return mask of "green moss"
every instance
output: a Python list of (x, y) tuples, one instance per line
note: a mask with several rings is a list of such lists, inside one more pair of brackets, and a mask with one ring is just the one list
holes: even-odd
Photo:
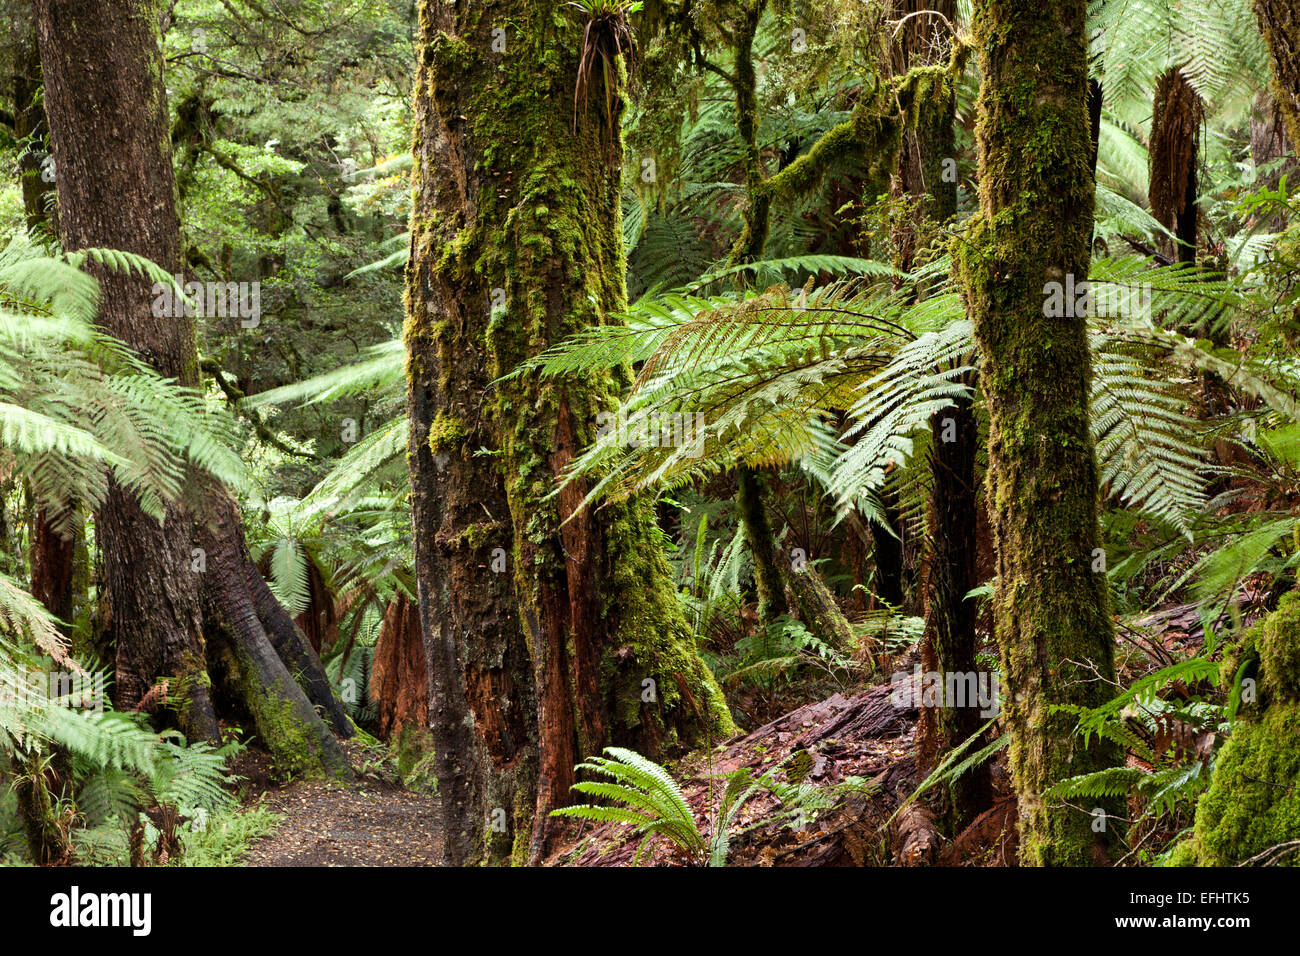
[(1253, 643), (1258, 653), (1261, 688), (1267, 696), (1267, 702), (1300, 702), (1300, 595), (1290, 594), (1283, 598), (1277, 610), (1253, 628)]
[(428, 440), (429, 447), (435, 455), (442, 452), (459, 450), (466, 439), (467, 431), (463, 423), (451, 417), (440, 411), (430, 425)]
[(1199, 861), (1204, 865), (1233, 865), (1279, 843), (1300, 839), (1300, 704), (1290, 702), (1271, 705), (1258, 722), (1238, 722), (1231, 737), (1218, 756), (1211, 785), (1198, 803), (1195, 828)]
[(1198, 865), (1200, 850), (1199, 845), (1193, 836), (1183, 840), (1170, 849), (1160, 861), (1160, 865), (1166, 867), (1192, 867)]
[[(1106, 683), (1113, 674), (1113, 642), (1105, 575), (1091, 573), (1091, 555), (1098, 542), (1098, 474), (1088, 421), (1090, 363), (1086, 318), (1048, 318), (1043, 307), (1043, 284), (1089, 273), (1095, 187), (1087, 101), (1087, 46), (1084, 3), (1072, 0), (1043, 7), (1022, 1), (979, 6), (973, 31), (983, 73), (979, 105), (980, 211), (954, 245), (955, 266), (963, 284), (981, 355), (981, 383), (989, 414), (987, 489), (1000, 570), (994, 610), (995, 630), (1005, 672), (1010, 766), (1021, 809), (1021, 862), (1033, 865), (1084, 865), (1103, 861), (1114, 833), (1093, 834), (1089, 815), (1042, 798), (1056, 781), (1119, 763), (1120, 753), (1111, 743), (1076, 736), (1073, 717), (1054, 706), (1096, 707), (1104, 701)], [(1122, 816), (1116, 803), (1100, 803), (1111, 816)]]
[(279, 680), (269, 687), (262, 687), (256, 681), (252, 664), (239, 654), (234, 668), (228, 668), (237, 682), (241, 697), (252, 712), (257, 733), (273, 756), (277, 770), (286, 775), (301, 778), (319, 778), (331, 775), (325, 757), (311, 728), (296, 715), (293, 701)]
[[(700, 656), (673, 589), (645, 587), (646, 581), (667, 579), (668, 569), (647, 512), (634, 506), (614, 507), (607, 533), (611, 560), (611, 579), (604, 597), (605, 611), (615, 622), (615, 638), (607, 653), (606, 668), (614, 685), (615, 698), (623, 703), (621, 715), (626, 732), (634, 731), (645, 721), (656, 726), (647, 729), (652, 740), (661, 733), (674, 743), (716, 742), (733, 735), (736, 729), (720, 687)], [(654, 679), (657, 702), (642, 701), (645, 679)]]
[(1300, 594), (1285, 595), (1277, 610), (1251, 629), (1225, 664), (1225, 673), (1232, 678), (1245, 664), (1247, 674), (1256, 663), (1260, 693), (1257, 701), (1242, 703), (1230, 738), (1218, 755), (1209, 788), (1197, 805), (1194, 847), (1180, 851), (1183, 857), (1192, 852), (1201, 865), (1233, 865), (1280, 843), (1300, 838)]
[(414, 723), (409, 722), (403, 725), (397, 739), (390, 743), (396, 762), (397, 775), (408, 790), (418, 793), (437, 794), (438, 784), (434, 766), (434, 753), (432, 735), (428, 730)]

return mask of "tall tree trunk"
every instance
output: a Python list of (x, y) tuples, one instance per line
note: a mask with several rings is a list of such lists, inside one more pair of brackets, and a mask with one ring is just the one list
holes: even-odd
[(1117, 747), (1094, 739), (1089, 747), (1074, 731), (1074, 719), (1054, 705), (1096, 706), (1108, 697), (1113, 679), (1113, 635), (1097, 520), (1098, 474), (1088, 420), (1090, 364), (1085, 317), (1046, 318), (1045, 286), (1087, 278), (1093, 225), (1094, 181), (1091, 164), (1085, 0), (1064, 0), (1048, 6), (1029, 0), (980, 0), (975, 5), (974, 37), (983, 68), (978, 125), (980, 212), (955, 248), (982, 357), (981, 378), (990, 418), (988, 493), (997, 550), (996, 631), (1005, 675), (1004, 712), (1011, 735), (1010, 764), (1021, 807), (1021, 861), (1037, 865), (1079, 865), (1104, 861), (1113, 820), (1098, 834), (1090, 813), (1044, 801), (1043, 792), (1061, 779), (1118, 763)]
[(12, 33), (15, 47), (12, 86), (14, 110), (14, 138), (22, 147), (19, 162), (25, 219), (29, 233), (38, 234), (44, 231), (57, 236), (57, 227), (47, 214), (47, 202), (55, 188), (42, 167), (49, 154), (48, 126), (41, 98), (42, 82), (37, 38), (29, 16), (22, 21), (13, 23)]
[[(471, 144), (467, 110), (498, 72), (488, 53), (495, 24), (456, 11), (454, 3), (427, 1), (420, 4), (419, 68), (415, 92), (414, 199), (406, 298), (411, 470), (416, 571), (429, 686), (429, 715), (447, 862), (456, 865), (508, 860), (516, 843), (527, 846), (536, 805), (537, 772), (536, 705), (532, 656), (520, 623), (508, 557), (513, 550), (510, 512), (501, 471), (494, 457), (476, 454), (481, 448), (498, 449), (501, 442), (483, 404), (491, 386), (485, 338), (496, 282), (443, 252), (476, 227), (480, 191), (495, 187), (465, 173), (477, 152), (496, 144), (488, 140)], [(474, 78), (463, 75), (457, 59), (473, 43), (483, 43)]]
[[(979, 508), (976, 468), (978, 425), (972, 400), (965, 399), (932, 417), (930, 534), (932, 543), (925, 589), (926, 628), (922, 650), (923, 668), (945, 675), (976, 673), (976, 607), (966, 596), (977, 584), (975, 554)], [(925, 101), (919, 105), (912, 129), (904, 133), (899, 161), (898, 189), (915, 203), (913, 215), (896, 231), (896, 258), (902, 270), (915, 268), (918, 254), (938, 237), (939, 227), (957, 215), (955, 95), (939, 102)], [(899, 35), (896, 70), (901, 73), (915, 66), (947, 62), (957, 12), (955, 0), (896, 0), (892, 18), (905, 21)], [(974, 701), (944, 701), (940, 708), (921, 708), (917, 734), (918, 764), (924, 773), (977, 731), (982, 721)], [(988, 765), (976, 766), (956, 780), (941, 800), (941, 809), (950, 829), (957, 832), (992, 804), (992, 787)]]
[[(759, 109), (753, 45), (767, 0), (745, 0), (740, 5), (732, 41), (734, 65), (733, 70), (737, 129), (743, 150), (747, 197), (742, 229), (729, 256), (732, 264), (756, 262), (762, 259), (769, 231), (771, 198), (762, 188), (765, 176), (761, 146), (758, 141)], [(766, 628), (790, 611), (785, 592), (785, 576), (777, 559), (772, 528), (767, 518), (763, 498), (763, 480), (753, 469), (743, 466), (737, 470), (738, 494), (738, 518), (751, 556), (760, 622)]]
[[(165, 680), (182, 729), (190, 739), (217, 739), (218, 729), (206, 663), (205, 633), (227, 645), (216, 649), (232, 668), (241, 697), (256, 719), (259, 734), (284, 765), (299, 773), (327, 772), (348, 775), (346, 758), (311, 706), (317, 703), (330, 713), (340, 734), (351, 730), (315, 656), (281, 607), (278, 617), (244, 546), (238, 508), (225, 492), (207, 482), (200, 489), (204, 509), (197, 516), (177, 501), (169, 505), (163, 522), (146, 515), (130, 492), (114, 483), (95, 518), (104, 578), (99, 627), (116, 657), (116, 704), (130, 709)], [(54, 143), (63, 248), (109, 247), (144, 255), (170, 273), (181, 272), (181, 244), (158, 35), (158, 9), (151, 0), (37, 0), (34, 6), (45, 84), (45, 102)], [(149, 281), (94, 266), (101, 288), (100, 324), (127, 343), (161, 373), (188, 387), (199, 383), (195, 326), (183, 317), (154, 316)]]
[[(556, 382), (525, 373), (488, 389), (489, 382), (571, 333), (609, 319), (625, 306), (619, 207), (621, 149), (616, 116), (607, 115), (600, 65), (575, 118), (574, 93), (584, 23), (532, 0), (509, 0), (488, 11), (440, 0), (421, 4), (421, 71), (417, 102), (417, 196), (408, 287), (413, 481), (422, 613), (428, 628), (434, 734), (461, 739), (454, 754), (436, 741), (440, 779), (461, 775), (442, 799), (462, 852), (475, 855), (496, 809), (527, 820), (522, 801), (531, 781), (518, 765), (531, 754), (529, 698), (522, 670), (532, 664), (537, 726), (536, 814), (528, 854), (534, 860), (547, 850), (549, 810), (567, 802), (577, 759), (619, 742), (652, 755), (728, 733), (732, 726), (720, 690), (698, 656), (675, 595), (648, 501), (639, 500), (578, 513), (581, 487), (549, 495), (571, 459), (596, 436), (599, 413), (611, 408), (626, 374)], [(517, 617), (505, 590), (513, 583), (520, 612)], [(502, 852), (489, 830), (489, 857)], [(499, 448), (499, 460), (477, 452)]]
[(1293, 0), (1254, 0), (1254, 9), (1271, 56), (1274, 74), (1273, 89), (1285, 124), (1288, 137), (1293, 147), (1300, 143), (1300, 9)]
[[(42, 101), (42, 82), (37, 37), (29, 17), (13, 24), (14, 58), (12, 93), (14, 108), (14, 137), (23, 146), (18, 161), (27, 231), (37, 241), (57, 236), (56, 226), (47, 213), (47, 201), (55, 189), (42, 167), (49, 154), (48, 124)], [(33, 515), (30, 557), (32, 593), (61, 621), (69, 623), (73, 608), (73, 572), (78, 533), (63, 534), (56, 532), (46, 510), (38, 508)]]
[[(530, 853), (535, 860), (549, 848), (548, 810), (568, 802), (571, 772), (553, 754), (585, 756), (617, 743), (654, 757), (722, 738), (734, 729), (722, 692), (702, 660), (676, 595), (650, 499), (642, 497), (578, 511), (587, 486), (579, 481), (550, 496), (574, 457), (595, 439), (601, 420), (631, 383), (628, 369), (615, 372), (547, 381), (530, 372), (500, 385), (495, 412), (500, 425), (508, 498), (514, 523), (516, 573), (523, 623), (537, 656), (540, 762), (537, 824)], [(599, 22), (591, 34), (573, 9), (561, 20), (536, 0), (504, 3), (518, 32), (500, 99), (481, 100), (473, 122), (484, 143), (519, 142), (512, 155), (490, 156), (488, 165), (505, 175), (496, 218), (489, 202), (479, 209), (480, 218), (505, 222), (504, 236), (484, 243), (478, 263), (503, 287), (506, 301), (487, 329), (494, 374), (505, 375), (548, 347), (592, 325), (610, 323), (627, 307), (621, 221), (622, 155), (620, 65), (594, 66), (575, 110), (573, 95), (585, 42), (591, 55), (603, 44)]]

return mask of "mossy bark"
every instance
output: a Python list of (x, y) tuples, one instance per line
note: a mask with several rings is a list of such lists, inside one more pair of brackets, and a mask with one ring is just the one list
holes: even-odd
[[(930, 529), (931, 547), (924, 589), (926, 626), (922, 651), (923, 668), (943, 674), (976, 672), (976, 607), (966, 596), (977, 584), (975, 543), (979, 508), (976, 464), (979, 427), (972, 400), (964, 399), (932, 417), (930, 460), (931, 484)], [(910, 212), (895, 231), (895, 262), (907, 272), (925, 261), (941, 230), (957, 213), (958, 187), (956, 172), (955, 91), (916, 102), (910, 128), (903, 132), (895, 191), (910, 200)], [(955, 0), (896, 0), (892, 17), (907, 20), (899, 33), (895, 67), (902, 74), (914, 67), (946, 62), (957, 12)], [(918, 720), (917, 743), (918, 766), (925, 772), (975, 733), (983, 721), (974, 702), (946, 701), (942, 707), (923, 709)], [(957, 832), (993, 803), (990, 770), (986, 763), (967, 771), (939, 796), (939, 808), (950, 831)]]
[(754, 586), (757, 594), (759, 619), (763, 626), (769, 627), (781, 617), (790, 613), (785, 593), (785, 578), (777, 561), (775, 541), (763, 500), (763, 482), (761, 476), (752, 469), (743, 467), (737, 470), (737, 505), (739, 521), (752, 559)]
[(1254, 9), (1269, 50), (1274, 72), (1273, 88), (1289, 139), (1293, 145), (1300, 143), (1300, 10), (1293, 0), (1254, 0)]
[[(1300, 594), (1284, 596), (1277, 610), (1251, 629), (1235, 654), (1225, 662), (1225, 676), (1232, 682), (1240, 674), (1247, 689), (1229, 739), (1217, 756), (1209, 788), (1198, 801), (1193, 837), (1174, 851), (1171, 863), (1223, 866), (1236, 865), (1283, 843), (1300, 839)], [(1294, 852), (1281, 858), (1290, 865), (1300, 865), (1300, 854)]]
[[(422, 188), (443, 191), (443, 201), (417, 212), (413, 241), (438, 237), (442, 248), (415, 249), (411, 283), (422, 281), (422, 260), (438, 255), (428, 279), (441, 306), (436, 317), (464, 339), (444, 355), (439, 374), (453, 376), (458, 361), (486, 356), (486, 380), (513, 372), (529, 358), (589, 325), (611, 322), (626, 305), (620, 215), (622, 146), (618, 126), (621, 98), (596, 64), (586, 100), (575, 111), (574, 94), (585, 24), (572, 9), (528, 0), (512, 0), (482, 7), (431, 1), (423, 5), (422, 80), (441, 138), (437, 185), (422, 173)], [(535, 859), (546, 850), (550, 809), (568, 802), (576, 761), (615, 742), (654, 756), (728, 735), (733, 728), (721, 691), (699, 656), (673, 587), (650, 502), (639, 499), (593, 511), (576, 509), (584, 490), (578, 484), (552, 494), (571, 459), (596, 437), (599, 413), (611, 410), (629, 378), (620, 372), (548, 380), (529, 372), (497, 382), (475, 406), (483, 387), (454, 394), (467, 416), (488, 415), (484, 447), (493, 450), (509, 513), (492, 512), (491, 521), (509, 521), (509, 566), (534, 671), (539, 751), (535, 826), (527, 854)], [(437, 434), (440, 453), (470, 455), (477, 449), (464, 419), (451, 429), (434, 429), (438, 411), (425, 411), (431, 443)], [(417, 133), (416, 156), (436, 148)], [(428, 524), (417, 517), (417, 537), (428, 533)]]
[[(17, 809), (21, 818), (32, 862), (40, 867), (67, 862), (74, 852), (65, 824), (56, 814), (50, 789), (58, 775), (54, 769), (43, 766), (41, 754), (12, 752), (7, 768), (11, 774)], [(0, 773), (0, 782), (7, 782)]]
[[(481, 449), (497, 451), (502, 441), (486, 406), (493, 376), (488, 366), (486, 332), (499, 279), (476, 267), (473, 257), (480, 230), (496, 228), (495, 217), (480, 221), (479, 209), (492, 206), (500, 175), (478, 175), (480, 151), (501, 148), (513, 138), (478, 140), (469, 119), (477, 98), (496, 84), (500, 69), (491, 52), (497, 25), (487, 13), (459, 12), (453, 3), (429, 2), (420, 4), (419, 64), (415, 94), (414, 193), (406, 305), (407, 370), (411, 424), (410, 459), (419, 607), (429, 685), (429, 717), (447, 862), (457, 865), (504, 862), (531, 837), (537, 786), (536, 702), (532, 654), (521, 627), (508, 558), (513, 549), (513, 530), (499, 454), (478, 454)], [(512, 39), (501, 33), (507, 51)]]
[(1088, 418), (1090, 365), (1085, 318), (1045, 318), (1044, 284), (1087, 278), (1093, 223), (1094, 182), (1088, 108), (1086, 2), (1066, 0), (1047, 6), (1030, 0), (982, 0), (975, 4), (974, 37), (983, 72), (978, 124), (980, 211), (956, 245), (957, 261), (982, 358), (981, 378), (990, 418), (987, 487), (997, 553), (995, 626), (1004, 672), (1004, 713), (1011, 735), (1010, 766), (1021, 807), (1021, 862), (1033, 865), (1080, 865), (1105, 861), (1115, 822), (1094, 833), (1092, 814), (1045, 801), (1042, 794), (1058, 780), (1118, 763), (1116, 747), (1076, 735), (1070, 714), (1052, 710), (1056, 704), (1095, 706), (1107, 699), (1113, 679), (1113, 635), (1098, 527), (1098, 475)]

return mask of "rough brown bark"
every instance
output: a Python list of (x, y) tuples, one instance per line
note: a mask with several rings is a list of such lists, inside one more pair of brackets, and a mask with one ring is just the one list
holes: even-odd
[[(113, 483), (96, 519), (103, 578), (99, 630), (116, 655), (116, 704), (130, 709), (165, 680), (183, 732), (192, 739), (217, 739), (218, 728), (207, 675), (205, 635), (224, 634), (230, 646), (210, 649), (226, 657), (267, 744), (292, 758), (294, 771), (347, 773), (346, 759), (285, 664), (301, 675), (315, 702), (342, 716), (318, 664), (289, 620), (296, 641), (283, 629), (256, 584), (261, 581), (248, 557), (237, 507), (223, 491), (205, 483), (195, 489), (206, 501), (197, 519), (181, 502), (170, 503), (162, 523), (144, 513), (131, 493)], [(38, 0), (34, 6), (45, 84), (45, 103), (54, 142), (62, 240), (67, 251), (104, 246), (145, 256), (171, 274), (182, 271), (181, 246), (155, 4), (146, 0)], [(100, 323), (163, 374), (188, 387), (199, 384), (195, 326), (191, 320), (153, 315), (151, 282), (93, 265), (101, 290)], [(263, 620), (271, 624), (272, 639), (295, 651), (283, 662), (271, 646)], [(350, 732), (344, 717), (337, 729)]]
[(1254, 9), (1270, 52), (1274, 73), (1273, 89), (1286, 127), (1288, 137), (1293, 145), (1300, 142), (1300, 7), (1292, 0), (1254, 0)]
[[(933, 654), (933, 671), (945, 675), (977, 673), (977, 605), (967, 594), (980, 583), (976, 573), (976, 541), (979, 513), (976, 461), (978, 445), (978, 423), (972, 401), (964, 400), (932, 419), (931, 496), (932, 548), (927, 585), (926, 641)], [(952, 832), (957, 832), (991, 806), (993, 794), (989, 766), (983, 763), (954, 780), (940, 805)], [(935, 757), (941, 758), (974, 735), (984, 720), (975, 701), (948, 701), (935, 711)]]
[[(429, 714), (447, 863), (503, 862), (531, 834), (537, 787), (536, 705), (532, 657), (521, 627), (513, 587), (510, 513), (503, 478), (493, 457), (473, 454), (479, 448), (500, 448), (500, 439), (481, 402), (491, 382), (484, 338), (492, 306), (494, 284), (442, 258), (442, 252), (473, 219), (483, 184), (467, 174), (469, 129), (464, 122), (476, 82), (490, 82), (495, 70), (484, 63), (485, 76), (461, 77), (445, 65), (458, 33), (474, 32), (451, 3), (427, 2), (420, 4), (419, 66), (415, 96), (415, 192), (408, 271), (406, 336), (411, 427), (410, 457), (416, 573), (428, 678)], [(476, 42), (490, 42), (490, 24), (483, 23)]]
[[(47, 212), (47, 201), (55, 187), (42, 176), (42, 163), (49, 154), (48, 124), (42, 102), (42, 82), (37, 37), (29, 17), (13, 22), (14, 59), (12, 90), (14, 113), (14, 139), (24, 147), (19, 156), (19, 171), (28, 233), (37, 241), (57, 235), (57, 225)], [(70, 622), (73, 606), (73, 573), (76, 536), (56, 533), (44, 509), (38, 509), (32, 519), (32, 538), (30, 555), (32, 592), (59, 621)]]
[(420, 623), (418, 602), (413, 602), (399, 594), (389, 604), (385, 611), (376, 645), (370, 680), (369, 696), (377, 711), (376, 734), (382, 739), (399, 736), (405, 724), (423, 728), (428, 727), (427, 666)]
[[(624, 266), (620, 227), (621, 143), (617, 134), (621, 100), (598, 63), (576, 123), (573, 96), (585, 23), (577, 10), (525, 0), (505, 0), (490, 7), (431, 0), (422, 5), (416, 156), (418, 181), (408, 299), (414, 493), (422, 611), (430, 628), (431, 681), (444, 671), (460, 686), (432, 687), (432, 723), (445, 721), (469, 739), (454, 759), (475, 759), (477, 742), (491, 739), (464, 718), (478, 700), (493, 714), (522, 699), (513, 676), (526, 659), (533, 666), (537, 705), (538, 783), (531, 857), (541, 856), (550, 832), (549, 810), (569, 801), (574, 761), (616, 741), (654, 756), (731, 730), (720, 690), (698, 656), (671, 581), (648, 500), (609, 504), (596, 515), (576, 512), (584, 489), (577, 483), (551, 496), (568, 463), (591, 442), (627, 380), (626, 371), (550, 380), (528, 371), (484, 388), (492, 378), (516, 372), (527, 358), (592, 324), (611, 321), (625, 307)], [(438, 603), (460, 569), (475, 574), (473, 596), (501, 639), (493, 654), (468, 656), (461, 614), (438, 615)], [(473, 819), (477, 800), (462, 770), (445, 800), (468, 808), (460, 817)], [(519, 618), (508, 621), (495, 583), (508, 575), (515, 587)], [(527, 634), (528, 659), (516, 652), (515, 626)], [(446, 569), (434, 543), (446, 553), (463, 548)], [(510, 575), (482, 571), (502, 559)], [(438, 463), (451, 486), (440, 494)], [(500, 449), (496, 464), (479, 449)], [(500, 482), (509, 510), (498, 507)], [(438, 771), (458, 774), (454, 761)], [(474, 660), (474, 674), (459, 666)]]
[(1197, 261), (1198, 227), (1198, 166), (1199, 138), (1205, 115), (1203, 103), (1182, 72), (1176, 68), (1168, 71), (1159, 79), (1154, 96), (1151, 137), (1149, 199), (1154, 217), (1173, 232), (1176, 241), (1170, 250), (1179, 262), (1194, 266)]
[(31, 592), (59, 621), (70, 623), (73, 611), (73, 593), (75, 538), (71, 536), (65, 537), (54, 530), (46, 515), (45, 509), (37, 509), (33, 516), (31, 552)]
[[(978, 425), (972, 401), (964, 400), (932, 417), (931, 424), (930, 553), (924, 587), (926, 628), (921, 651), (922, 669), (944, 675), (975, 673), (977, 645), (975, 605), (965, 597), (977, 584), (974, 547), (979, 509), (976, 469)], [(911, 270), (957, 211), (955, 96), (919, 105), (913, 127), (903, 133), (896, 192), (912, 201), (912, 215), (895, 231), (895, 258), (901, 269)], [(947, 63), (957, 14), (955, 0), (895, 0), (891, 17), (902, 22), (896, 49), (896, 70), (901, 73), (916, 66)], [(921, 707), (917, 733), (917, 766), (926, 773), (951, 750), (971, 737), (983, 723), (973, 702), (946, 701), (940, 708)], [(992, 790), (988, 766), (982, 764), (958, 778), (939, 798), (939, 807), (951, 832), (957, 832), (991, 804)]]
[[(146, 256), (168, 271), (180, 271), (179, 221), (174, 203), (169, 153), (165, 147), (167, 122), (151, 6), (138, 0), (103, 4), (40, 0), (34, 5), (46, 84), (45, 101), (54, 134), (63, 244), (70, 251), (91, 247), (114, 247)], [(197, 577), (191, 571), (190, 525), (179, 505), (170, 506), (164, 523), (147, 516), (130, 493), (114, 484), (95, 522), (105, 574), (99, 626), (117, 649), (116, 703), (131, 708), (164, 674), (187, 682), (190, 694), (180, 716), (184, 732), (197, 738), (216, 739), (216, 717), (202, 681), (204, 651)], [(140, 349), (160, 372), (187, 385), (197, 384), (195, 332), (189, 323), (153, 317), (148, 285), (135, 278), (95, 267), (101, 286), (101, 321), (107, 331)]]

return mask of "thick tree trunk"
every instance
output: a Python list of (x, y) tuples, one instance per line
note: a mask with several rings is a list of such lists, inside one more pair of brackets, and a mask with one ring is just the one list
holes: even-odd
[(1254, 9), (1270, 52), (1274, 73), (1274, 93), (1285, 124), (1288, 137), (1293, 145), (1300, 143), (1300, 9), (1293, 0), (1254, 0)]
[[(182, 729), (190, 739), (217, 739), (218, 730), (206, 666), (205, 623), (222, 625), (229, 646), (211, 648), (235, 664), (244, 701), (257, 719), (259, 735), (298, 772), (348, 773), (345, 756), (311, 706), (316, 702), (340, 718), (342, 712), (300, 634), (292, 641), (257, 588), (234, 501), (207, 484), (207, 504), (198, 521), (179, 503), (170, 504), (162, 523), (144, 513), (128, 490), (113, 484), (95, 520), (104, 575), (99, 627), (116, 657), (116, 704), (130, 709), (165, 681)], [(54, 142), (62, 240), (67, 251), (106, 246), (146, 256), (171, 274), (181, 271), (181, 246), (155, 4), (146, 0), (37, 0), (35, 13), (45, 84), (45, 102)], [(199, 384), (195, 325), (182, 317), (154, 316), (149, 281), (96, 267), (101, 286), (100, 324), (143, 356), (156, 370), (188, 387)], [(283, 662), (267, 638), (266, 621), (286, 654)], [(288, 668), (299, 674), (313, 698), (310, 702)], [(344, 733), (350, 732), (344, 717), (335, 724)]]
[[(412, 446), (414, 469), (422, 607), (431, 630), (430, 670), (446, 661), (462, 688), (434, 688), (433, 723), (465, 719), (464, 702), (480, 696), (496, 710), (515, 689), (512, 670), (499, 670), (496, 683), (476, 681), (453, 665), (466, 652), (457, 614), (440, 623), (433, 616), (452, 577), (429, 545), (475, 552), (482, 567), (508, 556), (535, 672), (539, 750), (537, 813), (529, 854), (536, 859), (547, 847), (549, 809), (568, 802), (575, 760), (617, 742), (653, 755), (727, 734), (732, 727), (720, 689), (699, 657), (676, 597), (648, 501), (637, 500), (577, 514), (580, 486), (549, 496), (571, 459), (596, 437), (598, 413), (610, 409), (626, 379), (623, 373), (554, 382), (529, 373), (498, 384), (481, 406), (480, 352), (487, 344), (490, 377), (515, 371), (525, 359), (591, 324), (607, 321), (626, 305), (620, 225), (621, 141), (605, 106), (604, 71), (597, 65), (575, 124), (574, 94), (584, 25), (575, 11), (529, 0), (508, 0), (489, 9), (433, 0), (422, 4), (420, 119), (416, 148), (420, 184), (414, 223), (408, 334), (412, 358)], [(485, 614), (500, 613), (498, 661), (521, 665), (491, 570), (477, 570)], [(485, 470), (492, 476), (485, 486), (460, 483), (468, 500), (436, 502), (439, 455), (445, 469)], [(474, 427), (500, 452), (500, 474), (484, 465)], [(454, 525), (475, 512), (474, 527), (447, 528), (445, 508)], [(472, 389), (451, 391), (448, 385), (469, 374)], [(496, 503), (503, 473), (508, 515)], [(486, 410), (496, 425), (484, 430), (475, 420)], [(447, 798), (474, 804), (472, 793)], [(500, 521), (513, 531), (503, 545)], [(472, 745), (455, 756), (469, 760)]]
[(1045, 802), (1041, 794), (1060, 779), (1117, 764), (1118, 749), (1095, 739), (1086, 747), (1069, 714), (1051, 710), (1055, 704), (1095, 706), (1107, 699), (1113, 679), (1113, 633), (1097, 521), (1098, 477), (1088, 418), (1090, 364), (1085, 317), (1046, 318), (1045, 285), (1087, 278), (1090, 257), (1094, 195), (1088, 107), (1086, 4), (1083, 0), (1064, 0), (1048, 6), (1029, 0), (981, 0), (975, 4), (975, 38), (983, 72), (978, 125), (980, 211), (957, 246), (959, 267), (982, 356), (981, 377), (990, 418), (988, 493), (997, 549), (996, 631), (1005, 675), (1004, 712), (1012, 737), (1010, 764), (1020, 803), (1023, 862), (1039, 865), (1075, 865), (1102, 862), (1113, 822), (1096, 834), (1091, 813)]
[[(45, 100), (54, 134), (63, 244), (68, 251), (106, 245), (146, 256), (168, 271), (180, 271), (179, 223), (173, 199), (171, 173), (152, 4), (136, 0), (104, 4), (42, 0), (35, 5), (46, 85)], [(116, 703), (119, 707), (132, 708), (164, 674), (189, 690), (180, 715), (182, 729), (192, 738), (217, 739), (216, 717), (206, 691), (198, 578), (191, 570), (191, 526), (179, 506), (170, 506), (163, 524), (145, 514), (130, 493), (114, 484), (96, 522), (104, 579), (100, 626), (117, 651)], [(148, 285), (135, 277), (96, 268), (101, 285), (101, 321), (107, 331), (142, 350), (160, 372), (190, 386), (197, 383), (195, 334), (191, 323), (152, 316)]]
[[(415, 192), (408, 271), (406, 335), (411, 426), (410, 454), (416, 571), (428, 677), (429, 713), (447, 862), (457, 865), (508, 860), (515, 846), (527, 847), (536, 807), (538, 763), (533, 659), (519, 619), (509, 558), (513, 550), (510, 509), (501, 472), (494, 458), (476, 453), (479, 448), (500, 448), (499, 437), (482, 404), (491, 384), (485, 338), (497, 282), (444, 253), (463, 234), (472, 235), (481, 190), (494, 188), (473, 175), (473, 156), (493, 142), (468, 142), (475, 132), (465, 121), (482, 84), (494, 82), (498, 69), (489, 57), (493, 24), (456, 11), (454, 3), (424, 2), (420, 9), (419, 67), (415, 98)], [(476, 51), (476, 75), (465, 76), (455, 59), (471, 42), (488, 45)], [(559, 768), (572, 780), (573, 754)]]

